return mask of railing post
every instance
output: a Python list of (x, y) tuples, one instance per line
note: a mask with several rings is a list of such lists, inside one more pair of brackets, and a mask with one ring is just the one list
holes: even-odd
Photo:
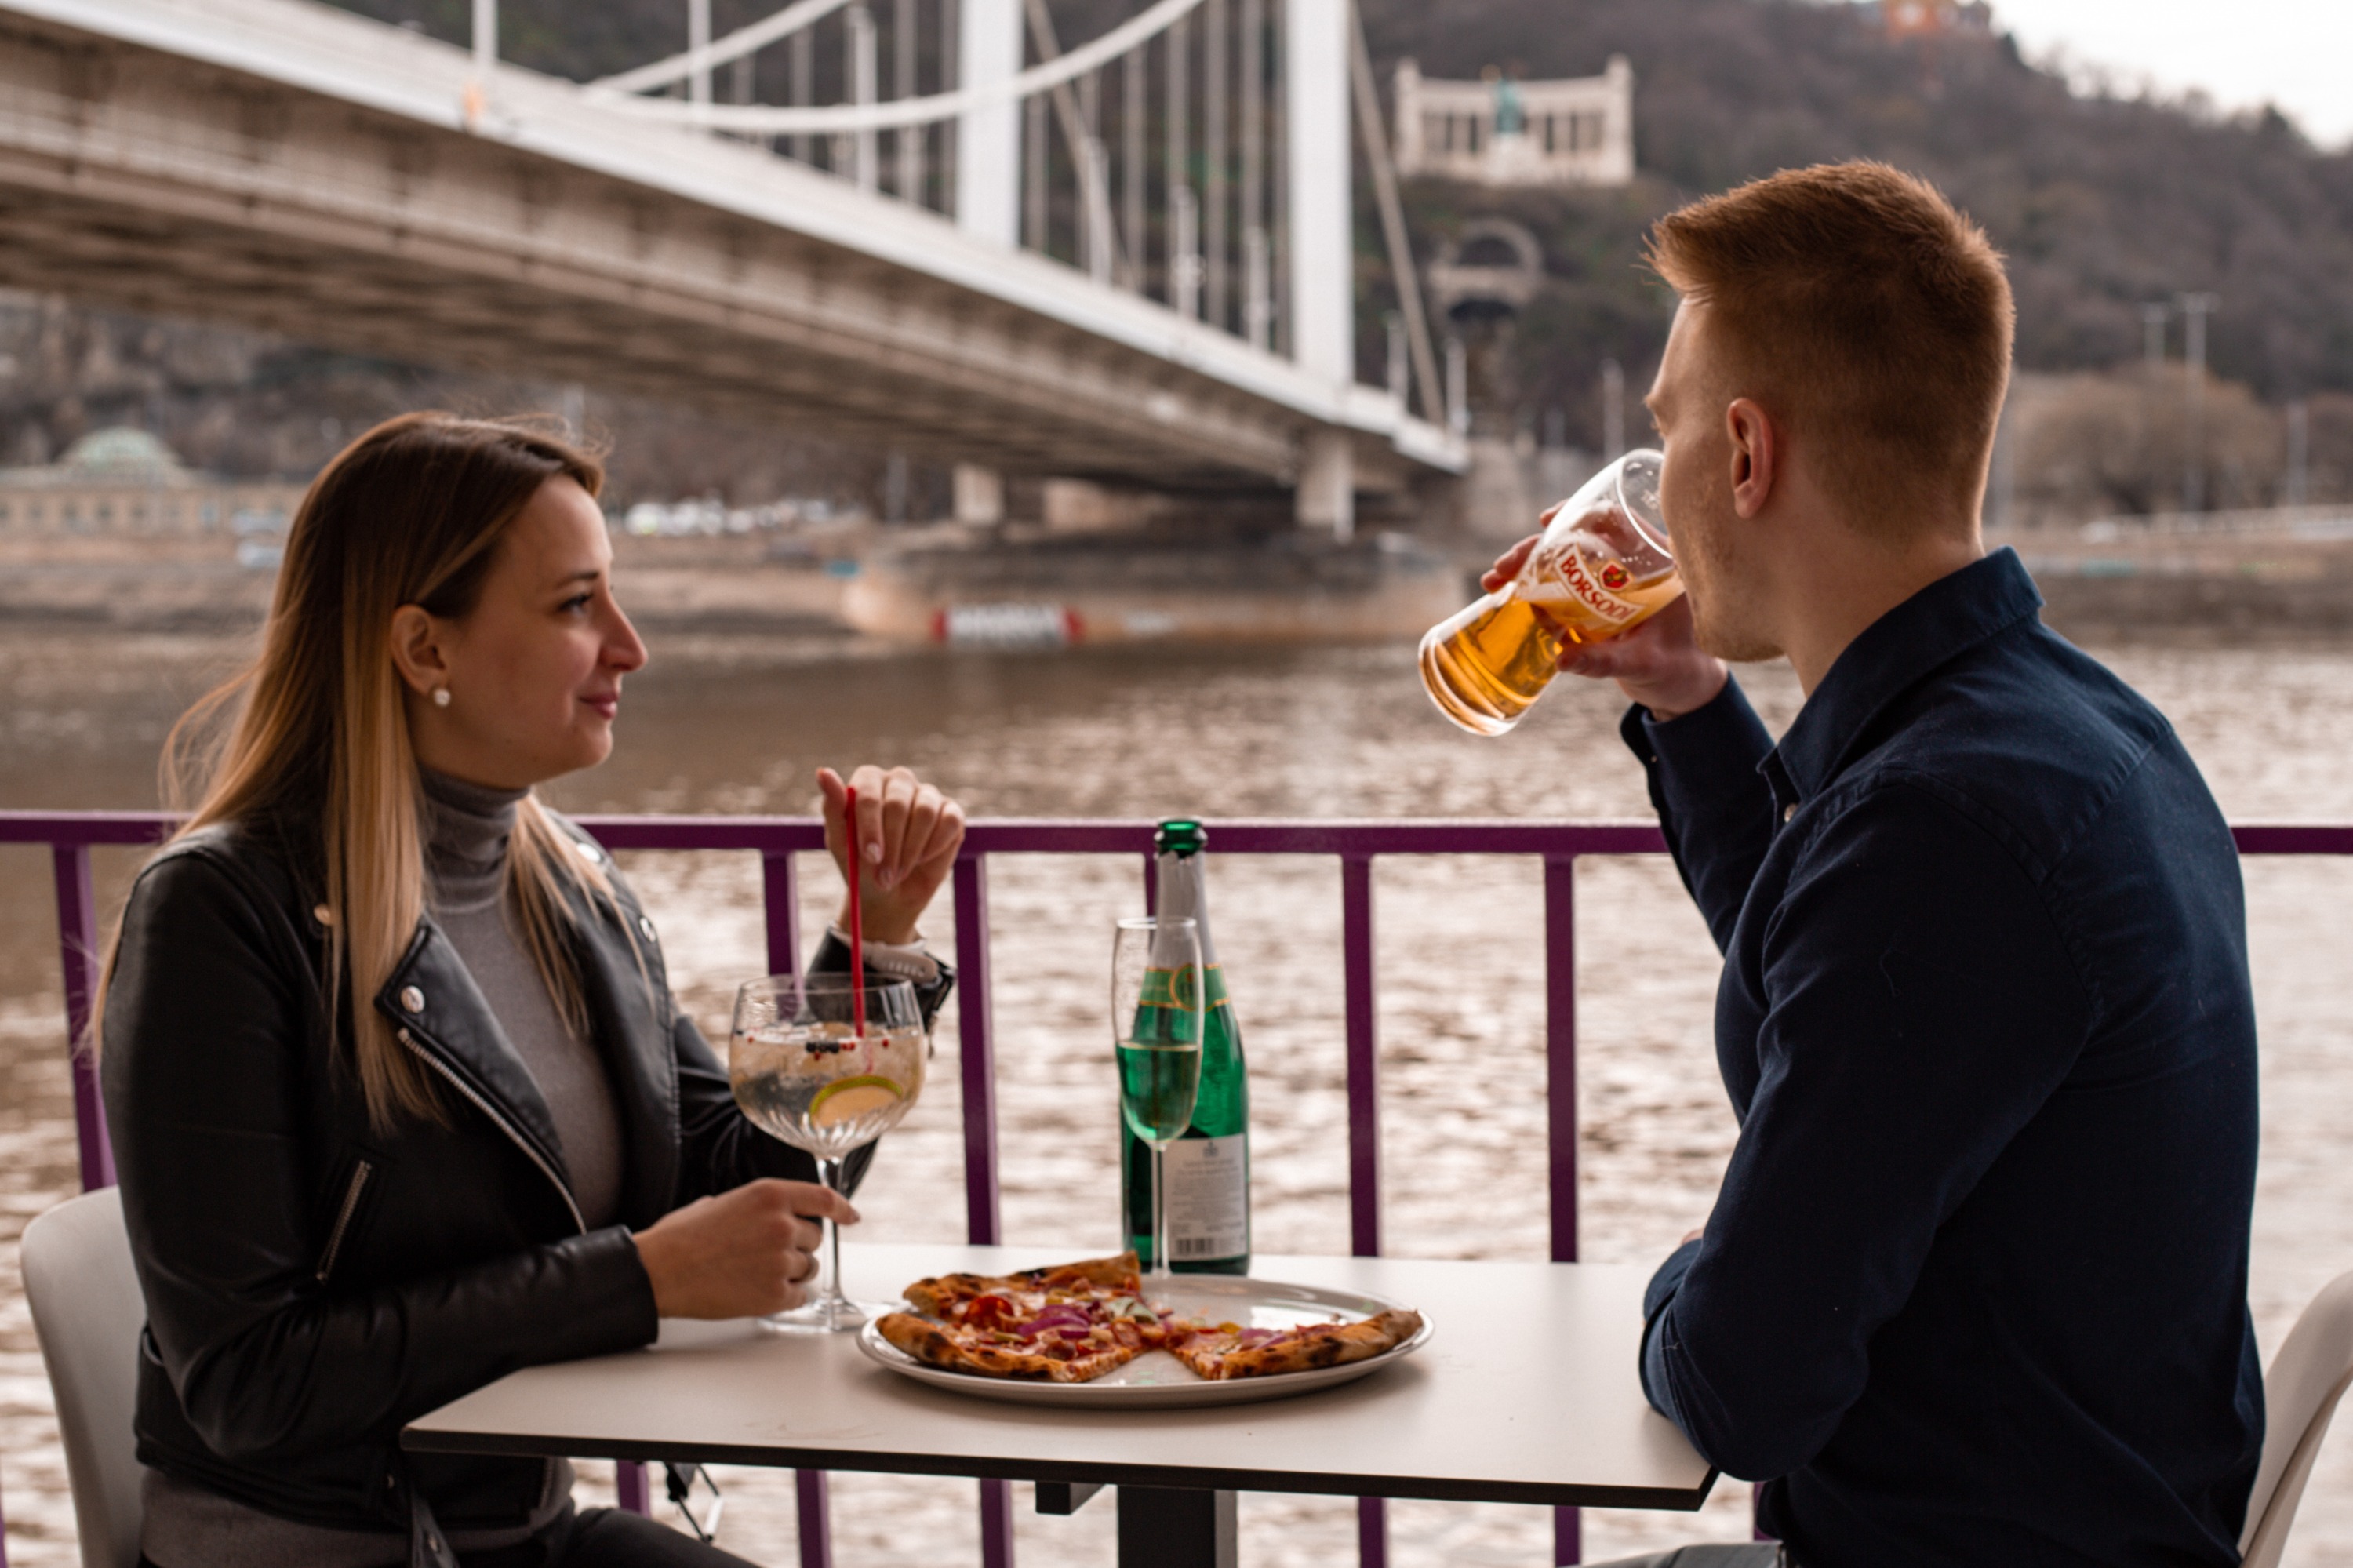
[(763, 885), (766, 959), (770, 975), (799, 975), (801, 962), (798, 943), (799, 916), (796, 863), (791, 851), (763, 851)]
[(800, 1568), (831, 1568), (829, 1529), (829, 1489), (827, 1472), (807, 1469), (796, 1471), (796, 1491)]
[[(1576, 1050), (1575, 856), (1565, 853), (1545, 856), (1547, 1139), (1552, 1261), (1575, 1262), (1577, 1256), (1577, 1179), (1578, 1129)], [(1564, 1507), (1554, 1509), (1555, 1564), (1573, 1564), (1581, 1561), (1581, 1520), (1577, 1509)]]
[[(1355, 1255), (1377, 1256), (1381, 1249), (1381, 1185), (1376, 969), (1377, 958), (1371, 855), (1345, 854), (1341, 857), (1346, 1073), (1349, 1115), (1351, 1242)], [(1362, 1568), (1387, 1568), (1388, 1539), (1385, 1499), (1357, 1499), (1359, 1559)]]
[[(975, 1245), (997, 1245), (1001, 1238), (986, 859), (968, 852), (958, 858), (954, 874), (968, 1241)], [(983, 1568), (1012, 1568), (1014, 1542), (1010, 1482), (984, 1478), (978, 1483)]]
[(999, 1479), (982, 1479), (978, 1483), (983, 1568), (1012, 1568), (1014, 1558), (1013, 1509), (1009, 1481)]
[(1380, 1150), (1375, 967), (1376, 956), (1370, 855), (1347, 853), (1342, 857), (1343, 927), (1346, 1080), (1348, 1100), (1351, 1244), (1355, 1255), (1377, 1256), (1381, 1250)]
[[(797, 867), (793, 853), (788, 850), (763, 851), (763, 895), (767, 969), (771, 975), (798, 975), (801, 971)], [(802, 1568), (830, 1568), (829, 1494), (826, 1472), (802, 1469), (796, 1472), (797, 1531)]]
[(996, 1106), (986, 859), (968, 853), (958, 858), (954, 872), (968, 1243), (990, 1246), (1000, 1242)]
[(113, 1185), (116, 1177), (94, 1060), (87, 1036), (100, 985), (96, 913), (89, 846), (59, 843), (52, 846), (53, 866), (81, 1180), (84, 1192)]

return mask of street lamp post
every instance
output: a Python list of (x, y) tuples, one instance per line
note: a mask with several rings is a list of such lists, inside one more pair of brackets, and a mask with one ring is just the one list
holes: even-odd
[(2211, 292), (2184, 292), (2176, 298), (2185, 322), (2185, 378), (2187, 423), (2181, 509), (2185, 514), (2203, 511), (2205, 504), (2205, 466), (2202, 426), (2207, 351), (2206, 318), (2219, 308), (2219, 296)]

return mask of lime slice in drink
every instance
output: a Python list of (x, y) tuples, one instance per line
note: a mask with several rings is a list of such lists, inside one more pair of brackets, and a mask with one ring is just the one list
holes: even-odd
[(822, 1128), (849, 1122), (889, 1108), (904, 1097), (902, 1089), (890, 1078), (871, 1075), (845, 1077), (825, 1086), (811, 1101), (807, 1114), (812, 1126)]

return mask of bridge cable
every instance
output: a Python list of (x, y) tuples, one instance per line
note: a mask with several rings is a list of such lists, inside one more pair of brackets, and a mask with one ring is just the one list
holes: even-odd
[(594, 90), (630, 93), (670, 85), (705, 69), (750, 55), (768, 44), (802, 30), (849, 4), (852, 0), (798, 0), (776, 14), (687, 52), (585, 84)]
[[(1067, 80), (1052, 87), (1052, 102), (1080, 183), (1084, 210), (1082, 217), (1091, 249), (1100, 235), (1108, 234), (1113, 271), (1125, 270), (1125, 249), (1116, 230), (1098, 207), (1109, 207), (1105, 160), (1100, 155), (1095, 136), (1085, 124)], [(1045, 0), (1026, 0), (1025, 10), (1033, 43), (1042, 63), (1050, 64), (1064, 57)], [(1140, 276), (1141, 253), (1136, 258)], [(1123, 112), (1134, 112), (1124, 105)]]
[(1350, 10), (1351, 70), (1358, 125), (1371, 170), (1377, 206), (1425, 418), (1437, 426), (1446, 424), (1445, 402), (1440, 387), (1433, 344), (1421, 297), (1419, 276), (1402, 210), (1396, 174), (1359, 5), (1351, 2)]
[[(1018, 75), (944, 94), (870, 103), (794, 107), (765, 105), (702, 105), (677, 100), (630, 96), (592, 84), (582, 89), (596, 103), (639, 117), (752, 134), (844, 133), (934, 123), (1038, 94), (1081, 76), (1156, 36), (1201, 5), (1203, 0), (1159, 0), (1149, 10), (1055, 60), (1029, 68)], [(810, 4), (832, 4), (835, 0), (804, 0)]]

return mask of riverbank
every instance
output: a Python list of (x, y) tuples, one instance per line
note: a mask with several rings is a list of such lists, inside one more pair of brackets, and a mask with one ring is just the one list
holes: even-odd
[[(872, 638), (894, 645), (1066, 646), (1073, 643), (1388, 642), (1407, 641), (1472, 597), (1488, 549), (1382, 535), (1345, 545), (1293, 533), (1198, 542), (1178, 535), (1018, 534), (997, 538), (944, 526), (842, 531), (815, 541), (771, 533), (679, 538), (614, 535), (617, 581), (632, 617), (648, 630), (715, 637)], [(2049, 601), (2046, 620), (2079, 642), (2318, 642), (2353, 636), (2353, 520), (2347, 526), (2240, 534), (2051, 528), (1989, 536), (2019, 549)], [(274, 586), (277, 547), (268, 541), (202, 536), (167, 539), (74, 538), (0, 541), (0, 625), (79, 625), (130, 632), (229, 631), (259, 625)]]

